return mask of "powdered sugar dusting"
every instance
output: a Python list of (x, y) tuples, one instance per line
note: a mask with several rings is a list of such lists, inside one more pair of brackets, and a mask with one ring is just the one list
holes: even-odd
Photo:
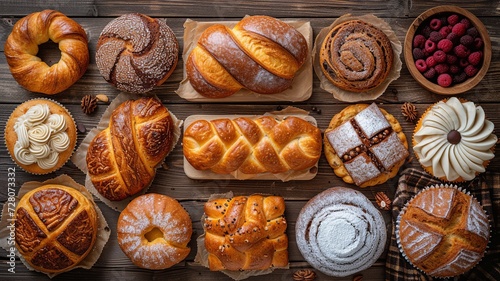
[(440, 188), (433, 192), (426, 192), (421, 194), (415, 198), (414, 203), (415, 206), (434, 216), (441, 218), (449, 218), (452, 209), (453, 199), (455, 195), (456, 190), (451, 188)]
[(484, 211), (479, 203), (475, 200), (471, 199), (469, 207), (469, 215), (467, 219), (467, 230), (477, 234), (487, 240), (489, 236), (489, 228), (488, 219)]
[(344, 165), (349, 172), (351, 177), (357, 185), (359, 185), (371, 179), (376, 177), (381, 174), (380, 170), (376, 166), (370, 159), (366, 153), (362, 153), (352, 160), (348, 162), (344, 163)]
[(443, 237), (443, 235), (429, 231), (420, 227), (416, 225), (412, 222), (406, 222), (401, 225), (401, 231), (408, 233), (402, 238), (402, 242), (405, 246), (404, 249), (409, 255), (414, 256), (416, 261), (420, 261), (423, 259), (436, 248), (441, 241)]
[(464, 272), (470, 267), (471, 263), (473, 264), (481, 259), (481, 255), (479, 253), (463, 249), (461, 249), (458, 253), (449, 263), (445, 263), (440, 267), (429, 273), (431, 274), (439, 276), (443, 275), (446, 276), (451, 274), (452, 276), (456, 272)]
[(390, 127), (390, 125), (385, 117), (376, 104), (372, 102), (372, 104), (358, 113), (354, 118), (360, 127), (368, 138), (372, 138), (374, 135), (383, 130)]
[(328, 132), (326, 135), (329, 142), (332, 146), (339, 157), (342, 157), (345, 153), (358, 146), (362, 144), (362, 142), (360, 138), (353, 127), (351, 122), (347, 121), (342, 124), (334, 130)]
[(322, 192), (309, 201), (301, 211), (297, 220), (296, 229), (297, 246), (302, 254), (310, 264), (322, 272), (332, 276), (346, 276), (370, 267), (382, 253), (385, 245), (386, 238), (385, 223), (380, 213), (366, 197), (359, 192), (349, 188), (335, 187)]
[(386, 170), (390, 169), (398, 162), (407, 157), (409, 153), (408, 151), (401, 142), (394, 130), (391, 134), (378, 144), (371, 147), (370, 149), (377, 158), (381, 163)]

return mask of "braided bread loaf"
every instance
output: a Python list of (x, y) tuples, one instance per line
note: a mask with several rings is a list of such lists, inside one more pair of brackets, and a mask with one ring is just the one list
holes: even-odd
[(246, 88), (254, 92), (262, 94), (272, 94), (281, 92), (290, 87), (294, 76), (306, 60), (308, 53), (307, 41), (302, 34), (288, 24), (274, 18), (266, 16), (250, 16), (243, 19), (232, 29), (220, 24), (216, 24), (205, 30), (199, 39), (197, 45), (191, 52), (186, 62), (186, 71), (188, 79), (195, 90), (203, 96), (211, 98), (220, 98), (230, 96), (242, 88)]
[(271, 196), (252, 195), (247, 197), (239, 196), (228, 199), (218, 199), (207, 202), (204, 207), (205, 215), (204, 221), (205, 239), (205, 247), (209, 254), (208, 259), (209, 268), (213, 271), (226, 270), (260, 270), (272, 267), (286, 267), (288, 263), (288, 239), (285, 231), (287, 226), (284, 216), (285, 205), (283, 197)]
[(171, 150), (174, 144), (174, 132), (175, 124), (169, 112), (158, 99), (151, 97), (145, 97), (137, 100), (129, 100), (123, 103), (113, 111), (108, 127), (96, 135), (89, 145), (86, 158), (88, 171), (91, 180), (97, 191), (109, 200), (122, 200), (141, 191), (151, 183), (155, 175), (155, 169), (164, 159)]
[[(29, 91), (47, 94), (55, 94), (64, 91), (81, 78), (86, 71), (89, 63), (89, 54), (87, 36), (84, 29), (76, 22), (60, 12), (52, 10), (46, 10), (30, 14), (16, 22), (11, 33), (5, 42), (4, 53), (11, 72), (16, 81)], [(39, 50), (38, 46), (50, 40), (58, 44), (61, 55), (59, 62), (49, 66), (36, 56)]]
[(93, 203), (78, 190), (57, 184), (47, 184), (32, 190), (22, 197), (16, 209), (15, 237), (17, 249), (27, 262), (36, 270), (47, 273), (59, 273), (69, 270), (80, 263), (91, 251), (95, 243), (98, 229), (97, 214)]
[(367, 23), (360, 20), (352, 20), (340, 24), (336, 26), (329, 32), (322, 45), (320, 51), (320, 67), (325, 76), (329, 80), (336, 86), (342, 89), (353, 92), (362, 92), (367, 91), (376, 87), (382, 83), (388, 75), (393, 64), (393, 59), (394, 55), (391, 43), (387, 35), (379, 29)]
[(262, 116), (257, 118), (240, 117), (234, 119), (198, 120), (192, 123), (186, 128), (183, 138), (183, 151), (187, 161), (197, 170), (210, 170), (219, 174), (228, 174), (236, 171), (246, 174), (257, 174), (267, 172), (274, 173), (283, 173), (291, 170), (300, 171), (313, 167), (320, 158), (322, 146), (321, 133), (319, 129), (310, 123), (298, 117), (288, 117), (281, 121), (271, 116)]
[(104, 79), (122, 91), (134, 93), (145, 93), (162, 84), (168, 79), (175, 69), (178, 61), (178, 54), (179, 50), (178, 43), (174, 33), (164, 21), (156, 19), (137, 13), (132, 13), (120, 16), (107, 24), (101, 33), (96, 48), (96, 63), (99, 70)]

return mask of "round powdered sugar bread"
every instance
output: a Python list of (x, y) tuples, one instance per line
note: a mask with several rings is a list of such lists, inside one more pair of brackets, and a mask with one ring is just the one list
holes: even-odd
[(310, 265), (327, 275), (339, 277), (347, 276), (363, 270), (371, 266), (380, 256), (384, 250), (387, 236), (384, 219), (381, 214), (361, 192), (349, 188), (339, 187), (333, 187), (313, 197), (302, 209), (298, 217), (296, 225), (296, 239), (299, 250)]

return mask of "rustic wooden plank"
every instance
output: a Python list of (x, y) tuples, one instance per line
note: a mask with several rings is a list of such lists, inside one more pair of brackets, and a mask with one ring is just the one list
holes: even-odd
[[(100, 74), (95, 64), (95, 49), (97, 40), (101, 31), (111, 19), (105, 18), (82, 18), (78, 20), (86, 30), (89, 36), (89, 47), (91, 58), (89, 68), (83, 77), (67, 90), (55, 96), (60, 102), (78, 102), (85, 94), (98, 93), (106, 93), (112, 98), (119, 94), (118, 90), (104, 80)], [(392, 83), (382, 96), (378, 98), (377, 102), (391, 102), (400, 103), (406, 101), (421, 103), (435, 102), (445, 97), (430, 92), (421, 87), (410, 75), (404, 63), (404, 59), (401, 55), (403, 62), (400, 78)], [(481, 82), (470, 91), (459, 96), (478, 102), (498, 102), (496, 85), (500, 84), (500, 48), (499, 44), (493, 44), (493, 56), (489, 71)], [(29, 92), (18, 85), (13, 78), (6, 64), (5, 56), (0, 55), (0, 87), (5, 102), (14, 102), (35, 97), (43, 97), (44, 95)], [(164, 84), (151, 92), (160, 96), (165, 102), (174, 103), (192, 103), (181, 98), (174, 93), (182, 79), (182, 59), (173, 74)], [(313, 94), (311, 98), (304, 102), (309, 104), (332, 103), (340, 103), (333, 96), (320, 88), (319, 81), (314, 74)], [(409, 19), (386, 18), (386, 20), (393, 28), (399, 40), (403, 42), (407, 28), (413, 20)], [(178, 39), (182, 49), (183, 43), (182, 39), (184, 18), (167, 18), (167, 22), (172, 28)], [(500, 30), (495, 27), (498, 19), (486, 17), (483, 21), (489, 31), (492, 42), (500, 41)], [(324, 27), (329, 25), (335, 20), (331, 18), (323, 19), (310, 19), (315, 35)], [(45, 50), (44, 56), (51, 61), (57, 61), (60, 55), (58, 50), (54, 46), (49, 50)], [(9, 30), (0, 34), (9, 33), (11, 29), (5, 21), (0, 21), (0, 29)], [(6, 35), (0, 42), (0, 47), (3, 51)]]
[(77, 1), (69, 0), (46, 0), (42, 1), (28, 0), (3, 0), (0, 4), (1, 14), (7, 16), (23, 16), (30, 13), (48, 9), (58, 10), (67, 15), (76, 16), (97, 16), (97, 8), (94, 0), (81, 0)]
[(420, 14), (428, 9), (432, 8), (436, 6), (445, 5), (454, 5), (468, 10), (477, 16), (499, 16), (500, 14), (498, 8), (498, 1), (482, 0), (475, 1), (465, 0), (446, 1), (446, 2), (438, 0), (417, 0), (415, 1), (411, 1), (410, 9), (408, 15), (408, 16), (412, 17), (416, 17)]

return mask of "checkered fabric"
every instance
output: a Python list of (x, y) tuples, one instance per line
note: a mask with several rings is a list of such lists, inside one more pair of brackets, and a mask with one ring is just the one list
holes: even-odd
[(463, 187), (473, 195), (483, 206), (490, 218), (492, 228), (489, 248), (485, 256), (480, 263), (468, 272), (460, 276), (454, 278), (442, 279), (433, 278), (426, 275), (411, 265), (401, 254), (397, 245), (395, 234), (395, 222), (401, 210), (408, 200), (425, 187), (432, 185), (443, 183), (430, 175), (417, 169), (410, 168), (403, 171), (399, 180), (392, 207), (392, 233), (388, 252), (386, 260), (386, 280), (396, 281), (421, 280), (479, 280), (483, 281), (492, 280), (500, 280), (500, 173), (485, 173), (480, 175), (472, 181), (457, 185)]

